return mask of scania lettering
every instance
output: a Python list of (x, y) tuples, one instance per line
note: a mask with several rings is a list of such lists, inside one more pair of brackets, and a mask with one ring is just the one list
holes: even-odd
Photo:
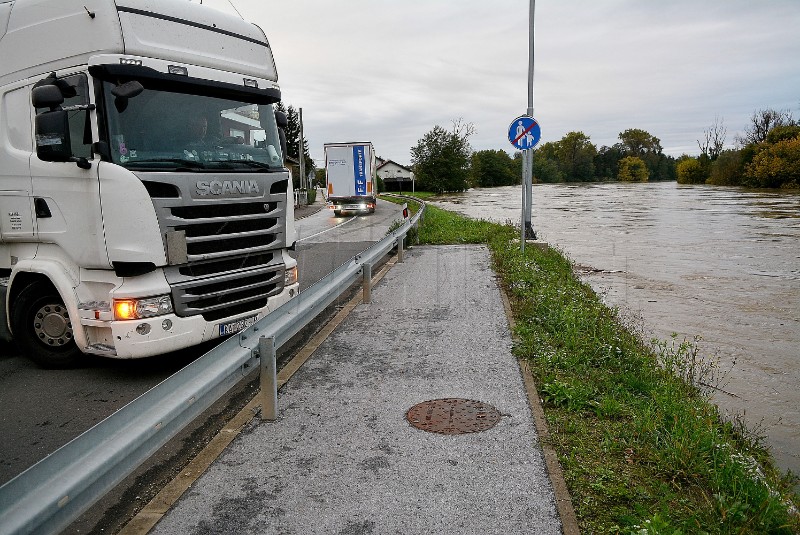
[(196, 184), (198, 195), (219, 195), (235, 193), (236, 194), (258, 194), (259, 190), (258, 183), (254, 181), (221, 181), (216, 180), (209, 182), (200, 181)]
[(23, 353), (44, 367), (68, 367), (79, 363), (85, 353), (123, 359), (153, 356), (238, 332), (298, 294), (297, 263), (288, 253), (295, 243), (292, 182), (284, 163), (280, 129), (286, 127), (286, 116), (273, 108), (282, 99), (270, 44), (261, 28), (200, 3), (177, 0), (0, 0), (0, 337), (13, 340)]

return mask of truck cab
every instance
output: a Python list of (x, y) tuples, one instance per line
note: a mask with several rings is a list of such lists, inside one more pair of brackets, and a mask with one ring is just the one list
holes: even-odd
[(273, 106), (282, 99), (270, 45), (261, 29), (243, 20), (186, 0), (91, 0), (0, 0), (0, 290), (4, 299), (1, 333), (13, 338), (22, 352), (44, 367), (74, 366), (84, 353), (116, 358), (140, 358), (183, 348), (244, 329), (298, 294), (296, 261), (287, 253), (295, 241), (292, 187)]

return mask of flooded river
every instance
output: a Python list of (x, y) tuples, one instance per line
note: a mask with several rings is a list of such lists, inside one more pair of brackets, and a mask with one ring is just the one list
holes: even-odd
[[(675, 332), (679, 341), (700, 335), (702, 353), (719, 359), (721, 369), (730, 371), (713, 398), (726, 415), (743, 415), (749, 426), (765, 434), (779, 466), (800, 474), (800, 193), (756, 192), (732, 188), (678, 185), (674, 183), (631, 184), (608, 183), (579, 185), (535, 185), (532, 223), (539, 239), (559, 248), (577, 265), (584, 279), (611, 305), (639, 318), (648, 336), (667, 340)], [(473, 189), (466, 193), (448, 196), (439, 206), (474, 217), (503, 222), (520, 220), (521, 187)]]

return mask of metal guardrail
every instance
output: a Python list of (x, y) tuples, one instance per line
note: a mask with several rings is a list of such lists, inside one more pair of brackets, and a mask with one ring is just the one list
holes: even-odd
[(259, 346), (267, 346), (260, 340), (272, 338), (275, 350), (287, 342), (349, 287), (395, 246), (402, 250), (402, 241), (413, 226), (417, 225), (424, 210), (424, 200), (403, 196), (420, 203), (420, 209), (414, 216), (364, 252), (356, 256), (251, 327), (233, 336), (2, 486), (0, 490), (0, 535), (31, 533), (56, 533), (65, 528), (229, 390), (260, 363)]

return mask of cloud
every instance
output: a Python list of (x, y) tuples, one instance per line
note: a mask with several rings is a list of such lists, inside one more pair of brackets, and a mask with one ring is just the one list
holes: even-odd
[[(528, 1), (517, 0), (489, 3), (482, 0), (351, 0), (345, 3), (316, 0), (231, 0), (241, 14), (265, 29), (274, 52), (285, 103), (304, 109), (304, 129), (313, 156), (320, 165), (325, 142), (371, 140), (381, 156), (409, 164), (411, 147), (436, 124), (447, 128), (459, 117), (476, 125), (472, 148), (513, 150), (506, 138), (508, 124), (527, 109), (528, 29)], [(735, 133), (743, 131), (752, 112), (763, 108), (792, 109), (797, 117), (800, 96), (800, 4), (795, 0), (756, 2), (745, 0), (672, 0), (658, 3), (635, 0), (537, 2), (535, 17), (535, 115), (542, 127), (543, 141), (556, 141), (570, 131), (584, 131), (598, 146), (615, 144), (618, 134), (628, 128), (641, 128), (660, 138), (667, 154), (697, 153), (696, 141), (718, 116), (726, 122), (729, 145)], [(216, 0), (223, 9), (228, 2)]]

